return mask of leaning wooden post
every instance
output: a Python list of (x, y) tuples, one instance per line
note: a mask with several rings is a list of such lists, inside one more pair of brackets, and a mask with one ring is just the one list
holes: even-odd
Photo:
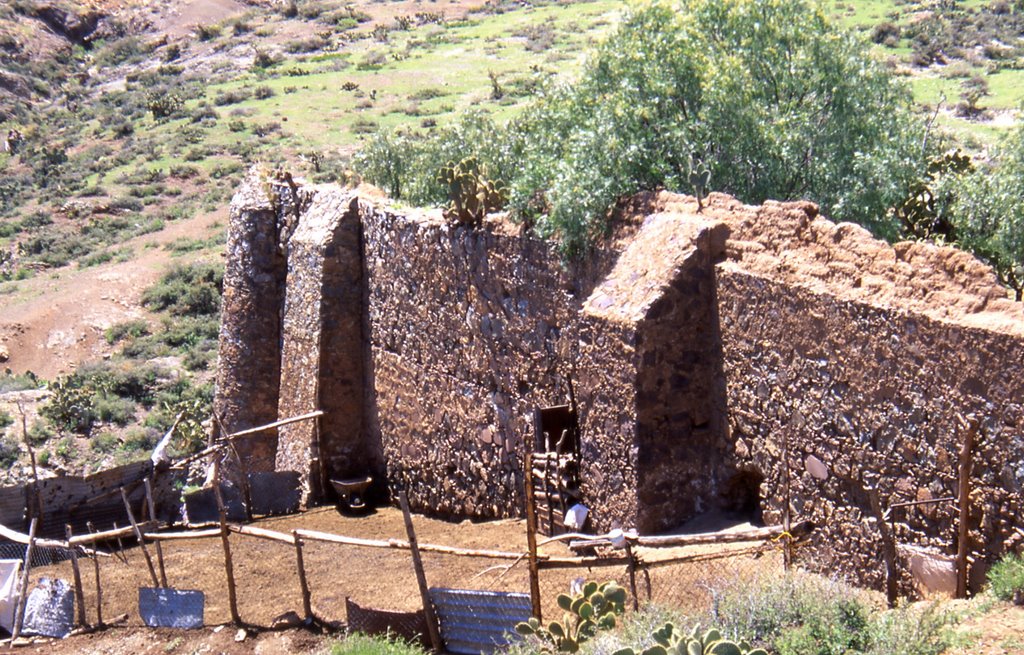
[(438, 625), (430, 598), (426, 578), (412, 521), (406, 493), (403, 491), (399, 493), (399, 498), (411, 551), (413, 564), (422, 601), (429, 636), (434, 652), (439, 653), (443, 652), (443, 647), (439, 633)]
[(895, 539), (889, 527), (884, 511), (882, 510), (880, 498), (877, 489), (872, 486), (864, 485), (873, 513), (877, 521), (882, 543), (882, 553), (886, 568), (886, 587), (887, 601), (890, 608), (895, 607), (898, 600), (898, 589), (897, 548)]
[(539, 571), (537, 553), (537, 520), (534, 495), (533, 468), (533, 454), (528, 452), (525, 459), (525, 496), (527, 523), (528, 560), (532, 614), (540, 621), (542, 617), (540, 588), (539, 581)]
[(78, 624), (83, 627), (87, 626), (85, 607), (84, 591), (82, 587), (82, 580), (79, 565), (77, 547), (70, 544), (73, 534), (72, 526), (66, 523), (66, 538), (69, 543), (69, 547), (77, 609), (76, 613)]
[(14, 624), (10, 643), (12, 647), (14, 643), (20, 635), (23, 625), (26, 606), (31, 565), (31, 560), (35, 545), (35, 538), (38, 522), (38, 518), (32, 518), (30, 525), (28, 545), (27, 544), (23, 565), (22, 576), (20, 582), (20, 591), (16, 607)]
[[(96, 602), (97, 626), (103, 626), (102, 611), (102, 597), (99, 558), (95, 543), (93, 549), (94, 550), (92, 558), (94, 567), (96, 592)], [(95, 532), (93, 524), (89, 520), (87, 527), (90, 533)]]
[(215, 470), (213, 482), (214, 491), (219, 513), (220, 534), (223, 548), (228, 589), (229, 605), (232, 622), (237, 625), (242, 623), (238, 610), (235, 580), (233, 572), (233, 565), (228, 532), (226, 510), (220, 488), (219, 462), (215, 460)]
[(967, 598), (968, 576), (969, 524), (970, 504), (970, 479), (972, 471), (972, 452), (978, 427), (978, 421), (973, 415), (966, 418), (958, 417), (962, 427), (965, 431), (959, 459), (958, 530), (957, 557), (956, 559), (957, 577), (956, 598)]
[(293, 530), (292, 535), (294, 540), (296, 552), (297, 568), (301, 591), (304, 615), (304, 619), (308, 622), (313, 619), (311, 604), (311, 595), (304, 565), (303, 543), (297, 532)]
[(639, 607), (636, 580), (636, 561), (628, 538), (625, 545), (625, 550), (628, 560), (627, 568), (629, 579), (630, 589), (633, 599), (633, 603), (634, 611), (638, 611)]
[[(155, 504), (153, 497), (150, 477), (144, 478), (144, 484), (148, 510), (151, 520), (156, 521)], [(162, 587), (168, 587), (167, 582), (164, 559), (161, 543), (158, 539), (155, 543), (160, 577)]]
[(129, 520), (144, 556), (154, 587), (160, 587), (160, 583), (157, 576), (152, 560), (145, 542), (144, 536), (136, 521), (129, 502), (127, 494), (123, 486), (120, 491)]

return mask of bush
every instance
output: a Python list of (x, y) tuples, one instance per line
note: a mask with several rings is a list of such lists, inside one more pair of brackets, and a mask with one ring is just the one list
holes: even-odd
[(1009, 554), (998, 561), (987, 573), (988, 589), (999, 599), (1005, 601), (1011, 601), (1017, 604), (1024, 604), (1024, 558), (1015, 554)]
[(4, 410), (0, 410), (0, 431), (14, 423), (14, 419), (12, 415), (8, 412)]
[(20, 455), (20, 449), (17, 442), (7, 437), (0, 438), (0, 467), (9, 468), (16, 462)]
[(172, 314), (178, 316), (191, 316), (214, 315), (218, 313), (223, 284), (223, 267), (206, 264), (192, 264), (186, 266), (176, 265), (165, 274), (158, 283), (145, 291), (142, 297), (143, 304), (155, 310), (168, 310)]
[(972, 171), (951, 173), (938, 181), (935, 196), (943, 201), (939, 209), (954, 225), (954, 239), (959, 246), (973, 253), (993, 266), (1001, 282), (1013, 290), (1017, 301), (1024, 299), (1024, 125), (1019, 125), (1004, 141), (989, 166), (980, 166)]

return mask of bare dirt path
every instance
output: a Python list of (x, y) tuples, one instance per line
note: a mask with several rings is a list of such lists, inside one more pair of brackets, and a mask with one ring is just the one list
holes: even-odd
[(18, 282), (16, 293), (0, 296), (0, 342), (8, 349), (10, 360), (3, 365), (18, 373), (30, 370), (47, 379), (72, 371), (79, 362), (100, 358), (112, 350), (102, 335), (107, 328), (117, 323), (146, 316), (140, 302), (142, 292), (157, 280), (171, 262), (180, 260), (162, 246), (182, 237), (201, 237), (209, 235), (217, 224), (226, 224), (227, 208), (169, 224), (159, 232), (134, 238), (121, 245), (132, 248), (135, 254), (130, 261), (108, 263), (83, 269), (72, 266), (40, 273), (33, 278)]

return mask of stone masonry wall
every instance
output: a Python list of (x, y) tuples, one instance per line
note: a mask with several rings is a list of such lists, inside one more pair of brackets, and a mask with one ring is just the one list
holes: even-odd
[(372, 363), (370, 394), (371, 428), (378, 430), (392, 488), (406, 489), (413, 507), (448, 516), (506, 517), (522, 514), (523, 449), (532, 445), (532, 408), (566, 402), (570, 369), (561, 358), (578, 304), (567, 290), (572, 283), (560, 267), (557, 254), (544, 242), (503, 233), (493, 227), (474, 230), (450, 228), (437, 218), (400, 216), (368, 206), (363, 214), (369, 341)]
[[(589, 371), (614, 370), (615, 376), (588, 375), (581, 380), (583, 403), (592, 415), (583, 460), (604, 463), (583, 477), (598, 510), (595, 522), (610, 528), (609, 519), (617, 519), (648, 534), (675, 527), (699, 513), (720, 505), (720, 485), (733, 474), (730, 453), (722, 440), (724, 395), (716, 384), (721, 356), (715, 320), (712, 260), (722, 249), (725, 234), (720, 224), (680, 220), (672, 215), (650, 215), (635, 233), (613, 268), (584, 305), (585, 326), (596, 335), (587, 339), (586, 361)], [(619, 486), (636, 490), (636, 494), (601, 494), (603, 486), (612, 492)], [(613, 477), (606, 481), (600, 470), (614, 470)], [(602, 326), (598, 318), (617, 326), (615, 331)], [(610, 510), (616, 500), (627, 502), (627, 506)]]
[[(225, 429), (232, 432), (273, 422), (277, 419), (279, 382), (281, 359), (281, 308), (283, 303), (286, 272), (286, 261), (280, 244), (281, 218), (258, 175), (250, 174), (236, 193), (232, 202), (229, 221), (219, 341), (219, 359), (214, 410), (222, 419)], [(237, 440), (236, 445), (251, 471), (273, 471), (275, 462), (276, 434), (263, 434)]]
[(280, 427), (276, 459), (277, 469), (300, 471), (306, 503), (324, 497), (327, 479), (372, 474), (380, 478), (384, 470), (378, 453), (363, 440), (364, 373), (363, 348), (363, 289), (358, 198), (335, 187), (318, 187), (312, 190), (310, 203), (289, 242), (287, 289), (284, 310), (279, 416), (297, 416), (320, 408), (325, 413), (319, 420), (298, 422)]
[[(732, 433), (738, 455), (749, 460), (766, 475), (766, 521), (779, 521), (784, 500), (784, 441), (788, 436), (792, 505), (796, 515), (813, 520), (821, 526), (806, 560), (828, 571), (841, 571), (878, 585), (884, 580), (879, 538), (862, 484), (877, 485), (883, 504), (957, 496), (959, 447), (962, 434), (954, 414), (974, 412), (983, 421), (974, 463), (971, 524), (972, 550), (990, 560), (1003, 552), (1021, 515), (1024, 475), (1024, 344), (1020, 339), (830, 297), (721, 266), (718, 282)], [(925, 545), (953, 555), (957, 529), (955, 507), (949, 504), (899, 510), (893, 515), (898, 542)], [(805, 470), (805, 459), (813, 454), (831, 470), (828, 481), (817, 480)]]

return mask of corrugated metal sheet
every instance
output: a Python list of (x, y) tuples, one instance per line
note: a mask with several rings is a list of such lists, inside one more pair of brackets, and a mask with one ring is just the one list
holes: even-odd
[(437, 612), (442, 638), (449, 652), (467, 655), (490, 654), (517, 638), (514, 628), (516, 624), (529, 618), (532, 610), (530, 595), (522, 593), (431, 588), (430, 595)]

